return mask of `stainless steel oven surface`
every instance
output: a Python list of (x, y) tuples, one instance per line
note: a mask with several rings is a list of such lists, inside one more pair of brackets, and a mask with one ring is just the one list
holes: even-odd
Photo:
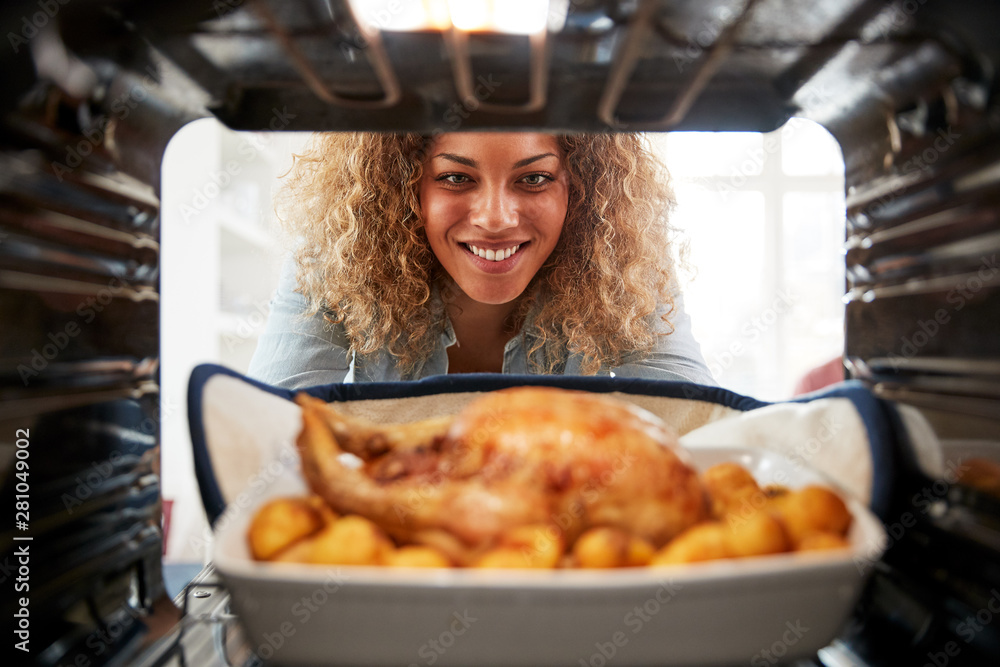
[[(0, 7), (0, 492), (0, 584), (9, 665), (260, 665), (210, 564), (185, 586), (163, 562), (162, 432), (178, 408), (160, 397), (171, 362), (161, 334), (176, 313), (161, 308), (167, 273), (199, 269), (161, 256), (161, 243), (175, 231), (164, 223), (162, 166), (170, 139), (199, 119), (214, 118), (232, 130), (260, 132), (505, 130), (770, 132), (802, 118), (826, 127), (844, 154), (844, 229), (815, 221), (817, 234), (837, 233), (843, 245), (830, 258), (844, 266), (844, 374), (864, 384), (895, 419), (891, 500), (879, 513), (889, 539), (851, 618), (836, 639), (800, 664), (979, 666), (1000, 662), (1000, 489), (1000, 109), (998, 85), (1000, 17), (987, 0), (623, 0), (420, 0), (13, 0)], [(933, 432), (929, 439), (910, 432), (917, 422)], [(778, 664), (777, 651), (751, 664)]]

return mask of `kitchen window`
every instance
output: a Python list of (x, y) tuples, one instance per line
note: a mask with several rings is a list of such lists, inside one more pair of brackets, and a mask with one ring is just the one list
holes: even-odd
[(721, 386), (764, 400), (780, 400), (791, 396), (799, 379), (811, 369), (841, 355), (843, 349), (844, 285), (844, 165), (838, 144), (822, 126), (797, 117), (772, 133), (675, 133), (650, 136), (671, 171), (678, 203), (673, 220), (690, 248), (686, 259), (691, 271), (681, 273), (686, 307), (707, 363)]

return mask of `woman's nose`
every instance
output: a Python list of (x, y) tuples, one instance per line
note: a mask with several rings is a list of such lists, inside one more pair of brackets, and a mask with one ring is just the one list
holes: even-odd
[(484, 190), (477, 200), (471, 213), (471, 223), (476, 226), (488, 231), (500, 231), (518, 225), (518, 209), (515, 195), (502, 188), (490, 188)]

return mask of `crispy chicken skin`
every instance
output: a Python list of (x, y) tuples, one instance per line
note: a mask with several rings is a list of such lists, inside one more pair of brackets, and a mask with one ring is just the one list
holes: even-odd
[[(591, 526), (618, 527), (659, 547), (706, 515), (704, 495), (698, 478), (672, 432), (654, 416), (627, 403), (596, 394), (541, 387), (524, 387), (491, 392), (469, 403), (456, 417), (380, 426), (341, 414), (321, 401), (303, 394), (296, 399), (303, 410), (303, 429), (297, 441), (308, 486), (338, 512), (364, 515), (402, 542), (432, 544), (457, 562), (467, 562), (519, 526), (543, 524), (556, 525), (570, 542)], [(352, 453), (364, 462), (359, 467), (345, 464), (341, 453)]]

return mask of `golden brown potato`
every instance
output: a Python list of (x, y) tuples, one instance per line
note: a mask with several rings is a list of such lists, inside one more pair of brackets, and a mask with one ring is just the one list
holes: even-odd
[(539, 569), (540, 567), (535, 560), (530, 558), (525, 551), (511, 547), (497, 547), (487, 551), (483, 555), (473, 562), (472, 567), (477, 568), (518, 569)]
[(555, 526), (539, 524), (516, 527), (501, 537), (500, 546), (519, 549), (523, 552), (526, 558), (532, 562), (531, 567), (546, 568), (553, 568), (557, 565), (565, 550), (565, 542), (561, 532)]
[(737, 463), (728, 462), (712, 466), (703, 473), (702, 480), (709, 499), (712, 516), (720, 519), (730, 514), (746, 516), (761, 508), (766, 503), (766, 497), (753, 477), (746, 469)]
[(303, 539), (295, 543), (278, 553), (272, 560), (272, 562), (287, 563), (312, 563), (316, 540), (315, 535)]
[(502, 536), (499, 543), (474, 561), (473, 566), (479, 568), (495, 568), (512, 569), (517, 568), (540, 569), (549, 569), (557, 567), (565, 551), (565, 541), (560, 531), (554, 526), (543, 524), (534, 524), (514, 528)]
[(380, 565), (394, 546), (381, 529), (365, 518), (354, 515), (347, 515), (336, 520), (322, 529), (316, 536), (311, 556), (313, 563), (324, 564), (363, 565)]
[(746, 519), (730, 521), (726, 525), (726, 542), (728, 551), (734, 557), (744, 557), (765, 555), (784, 552), (789, 550), (791, 546), (782, 523), (770, 513), (765, 511), (754, 513)]
[(577, 566), (590, 569), (613, 568), (625, 566), (629, 559), (630, 536), (620, 529), (611, 527), (600, 527), (590, 529), (581, 535), (574, 544), (572, 550), (572, 555)]
[(248, 542), (252, 556), (258, 560), (270, 560), (283, 550), (300, 540), (311, 535), (319, 530), (323, 524), (322, 516), (308, 500), (294, 497), (288, 498), (281, 497), (271, 500), (258, 509), (251, 522), (248, 532)]
[(470, 554), (467, 546), (452, 535), (444, 531), (424, 531), (419, 534), (414, 542), (397, 543), (401, 546), (419, 546), (428, 547), (440, 553), (456, 566), (463, 567), (471, 565), (477, 554)]
[(716, 521), (709, 521), (697, 525), (689, 529), (671, 541), (652, 557), (650, 565), (655, 566), (672, 565), (728, 558), (732, 555), (729, 550), (727, 531), (726, 527), (723, 523)]
[(550, 526), (532, 527), (531, 532), (534, 537), (532, 542), (533, 548), (533, 559), (537, 561), (540, 567), (553, 568), (558, 565), (566, 550), (566, 544), (563, 535), (557, 530)]
[(431, 547), (423, 546), (404, 546), (385, 555), (384, 564), (391, 567), (441, 568), (446, 568), (451, 566), (449, 559), (439, 551)]
[(782, 522), (793, 545), (798, 546), (808, 534), (816, 532), (827, 532), (843, 536), (847, 531), (851, 522), (851, 516), (846, 506), (839, 496), (829, 489), (818, 486), (808, 486), (773, 499), (769, 504), (769, 509), (776, 514)]
[(787, 552), (791, 547), (784, 528), (779, 520), (767, 512), (755, 512), (745, 519), (736, 519), (725, 522), (719, 521), (706, 522), (690, 529), (668, 544), (652, 557), (651, 565), (665, 565), (713, 560), (727, 558), (741, 558)]
[(636, 567), (649, 565), (656, 551), (653, 545), (647, 541), (638, 537), (632, 536), (629, 540), (629, 545), (626, 564), (627, 567)]
[(571, 553), (572, 557), (570, 561), (572, 566), (591, 569), (644, 566), (649, 563), (655, 552), (654, 547), (648, 542), (640, 538), (633, 536), (618, 528), (610, 527), (601, 527), (588, 530), (574, 543)]

